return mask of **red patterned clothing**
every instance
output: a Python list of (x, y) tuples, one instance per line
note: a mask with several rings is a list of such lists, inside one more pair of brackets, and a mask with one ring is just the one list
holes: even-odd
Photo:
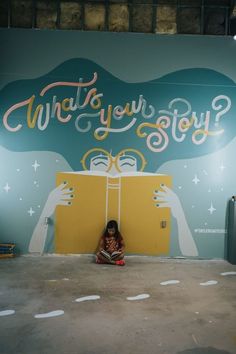
[(118, 251), (120, 249), (120, 245), (118, 241), (117, 241), (115, 237), (111, 236), (112, 237), (108, 237), (104, 238), (104, 249), (111, 254), (113, 253), (111, 252)]
[[(96, 262), (100, 264), (111, 264), (124, 265), (125, 263), (123, 259), (124, 257), (124, 253), (125, 245), (122, 236), (120, 236), (117, 238), (112, 235), (108, 236), (109, 237), (102, 236), (100, 240), (99, 247), (99, 251), (96, 256)], [(112, 253), (116, 251), (119, 253), (115, 254)]]

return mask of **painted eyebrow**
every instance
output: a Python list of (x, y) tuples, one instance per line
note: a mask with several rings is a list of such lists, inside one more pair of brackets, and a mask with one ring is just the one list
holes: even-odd
[(100, 155), (102, 156), (95, 156), (90, 160), (94, 160), (93, 161), (97, 159), (101, 159), (108, 160), (109, 159), (108, 156), (104, 156)]
[(133, 164), (125, 161), (121, 163), (120, 162), (120, 167), (127, 165), (132, 167), (136, 165), (135, 164), (134, 162)]
[(106, 166), (107, 168), (107, 163), (103, 161), (99, 161), (96, 163), (95, 161), (94, 164), (95, 166), (102, 165)]

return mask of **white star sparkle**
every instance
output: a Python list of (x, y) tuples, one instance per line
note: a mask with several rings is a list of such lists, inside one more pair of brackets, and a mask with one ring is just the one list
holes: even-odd
[(194, 178), (192, 181), (193, 182), (197, 185), (200, 181), (198, 177), (197, 176), (196, 174)]
[(36, 159), (34, 163), (32, 166), (34, 169), (36, 173), (37, 168), (41, 165), (39, 164), (38, 163)]
[(33, 207), (30, 207), (30, 209), (27, 211), (30, 215), (31, 217), (35, 212), (32, 208)]
[(11, 188), (7, 182), (3, 189), (6, 191), (7, 194)]
[(213, 214), (214, 210), (215, 212), (216, 210), (213, 206), (212, 202), (211, 201), (211, 205), (209, 209), (207, 210), (211, 213), (209, 214)]

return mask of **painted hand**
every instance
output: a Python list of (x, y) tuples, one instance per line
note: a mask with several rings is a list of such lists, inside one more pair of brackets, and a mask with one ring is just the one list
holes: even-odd
[(64, 182), (57, 187), (53, 190), (51, 191), (45, 204), (45, 206), (43, 210), (43, 216), (45, 217), (49, 217), (54, 213), (56, 206), (60, 205), (69, 206), (72, 204), (71, 199), (75, 198), (74, 197), (73, 192), (73, 188), (65, 188), (68, 182)]
[(166, 208), (166, 207), (170, 208), (172, 213), (173, 217), (178, 218), (180, 212), (182, 212), (182, 206), (178, 197), (171, 189), (164, 185), (161, 185), (161, 189), (159, 190), (154, 191), (154, 195), (153, 199), (154, 199), (158, 208)]
[(45, 223), (45, 218), (49, 218), (54, 212), (57, 205), (63, 205), (67, 206), (72, 204), (70, 200), (74, 197), (73, 193), (73, 188), (65, 188), (68, 182), (64, 182), (53, 190), (51, 191), (45, 204), (44, 208), (37, 224), (33, 232), (29, 245), (29, 252), (34, 253), (38, 253), (42, 254), (43, 253), (47, 236), (48, 224)]
[(164, 185), (161, 185), (161, 189), (154, 192), (154, 199), (158, 208), (162, 208), (169, 207), (171, 210), (172, 214), (176, 219), (178, 230), (178, 236), (179, 246), (181, 251), (184, 256), (194, 256), (194, 257), (198, 256), (198, 251), (194, 240), (190, 230), (187, 222), (185, 216), (181, 203), (178, 197), (171, 189)]

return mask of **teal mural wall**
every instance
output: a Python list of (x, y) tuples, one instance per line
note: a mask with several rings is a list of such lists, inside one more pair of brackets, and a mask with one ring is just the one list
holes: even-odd
[[(46, 31), (2, 29), (0, 33), (0, 43), (3, 50), (0, 60), (0, 208), (1, 242), (15, 242), (20, 253), (35, 252), (55, 252), (55, 211), (58, 205), (66, 208), (72, 204), (74, 195), (69, 188), (55, 187), (56, 173), (64, 171), (82, 171), (86, 168), (102, 172), (112, 172), (113, 167), (118, 169), (117, 173), (141, 171), (145, 173), (171, 175), (172, 186), (157, 186), (150, 197), (150, 203), (157, 209), (169, 209), (171, 214), (169, 256), (180, 256), (206, 258), (224, 258), (225, 253), (227, 201), (235, 192), (235, 174), (234, 153), (236, 146), (235, 102), (236, 96), (236, 76), (235, 65), (236, 43), (229, 37), (185, 36), (159, 36), (140, 34), (129, 34), (64, 31)], [(122, 165), (121, 159), (126, 156), (132, 159)], [(91, 164), (99, 157), (98, 164)], [(143, 219), (149, 219), (143, 211)], [(111, 160), (115, 161), (113, 166), (109, 165)]]

